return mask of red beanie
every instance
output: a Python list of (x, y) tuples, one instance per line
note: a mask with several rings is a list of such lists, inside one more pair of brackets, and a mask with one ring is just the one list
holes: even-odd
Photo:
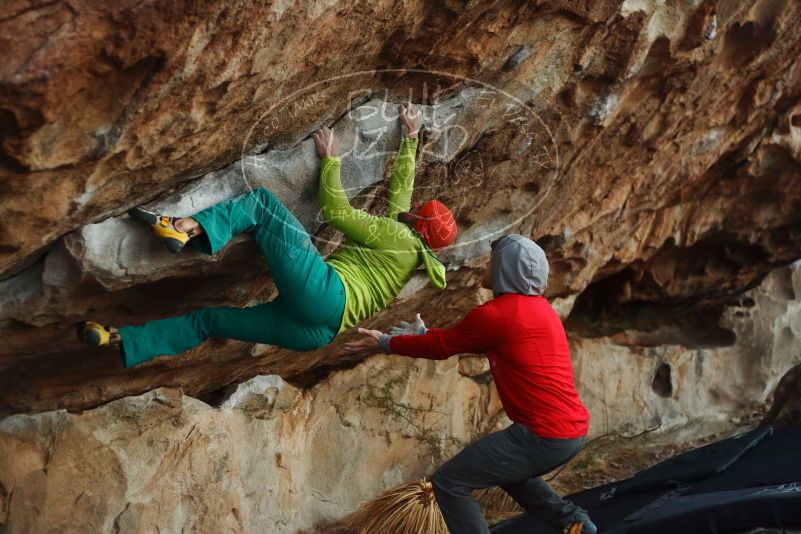
[(435, 250), (443, 248), (451, 244), (455, 241), (457, 233), (457, 225), (452, 213), (444, 204), (437, 200), (431, 200), (423, 205), (419, 211), (415, 229), (422, 235), (424, 241), (430, 248)]

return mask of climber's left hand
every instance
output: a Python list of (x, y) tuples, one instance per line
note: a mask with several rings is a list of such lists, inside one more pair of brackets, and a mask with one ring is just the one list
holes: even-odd
[(321, 159), (327, 157), (337, 157), (339, 153), (339, 147), (338, 142), (332, 130), (327, 127), (322, 127), (313, 134), (313, 138), (315, 143), (318, 154)]
[(378, 330), (370, 330), (359, 327), (358, 332), (364, 336), (361, 339), (351, 342), (345, 344), (345, 349), (347, 352), (367, 355), (381, 352), (379, 345), (379, 340), (383, 333)]

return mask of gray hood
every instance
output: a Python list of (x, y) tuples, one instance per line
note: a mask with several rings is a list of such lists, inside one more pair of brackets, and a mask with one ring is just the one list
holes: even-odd
[(549, 265), (544, 251), (534, 241), (517, 234), (512, 234), (501, 237), (493, 243), (491, 257), (492, 290), (495, 297), (507, 293), (515, 293), (525, 295), (541, 295), (546, 286), (549, 272)]

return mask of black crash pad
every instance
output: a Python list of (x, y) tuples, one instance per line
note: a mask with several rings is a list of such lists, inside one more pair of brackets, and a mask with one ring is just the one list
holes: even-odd
[[(758, 527), (801, 528), (801, 426), (773, 430), (768, 427), (714, 443), (662, 462), (625, 481), (604, 485), (566, 497), (586, 509), (601, 532), (616, 534), (646, 532), (650, 533), (669, 532), (685, 534), (742, 530)], [(555, 529), (524, 513), (491, 528), (492, 534), (554, 534)], [(619, 490), (624, 486), (629, 489), (625, 493)]]

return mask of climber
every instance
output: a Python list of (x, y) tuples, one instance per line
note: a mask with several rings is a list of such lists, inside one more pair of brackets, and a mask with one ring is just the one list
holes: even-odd
[(93, 346), (119, 344), (125, 367), (143, 363), (159, 355), (178, 354), (198, 345), (208, 338), (215, 337), (262, 343), (300, 351), (314, 350), (331, 342), (338, 333), (373, 315), (391, 302), (420, 265), (424, 265), (434, 287), (445, 288), (445, 269), (433, 251), (452, 244), (457, 236), (454, 216), (440, 201), (432, 200), (423, 205), (416, 215), (409, 213), (415, 172), (415, 158), (422, 115), (418, 107), (410, 103), (399, 107), (399, 118), (405, 134), (393, 166), (390, 188), (388, 216), (379, 217), (351, 207), (341, 182), (338, 142), (329, 128), (321, 128), (313, 136), (321, 164), (319, 194), (323, 218), (347, 237), (343, 246), (324, 260), (299, 222), (271, 192), (262, 188), (218, 204), (187, 218), (177, 218), (148, 212), (140, 208), (132, 210), (131, 215), (149, 225), (170, 251), (179, 252), (188, 241), (205, 254), (215, 254), (238, 233), (251, 232), (266, 259), (279, 293), (275, 300), (245, 308), (206, 308), (172, 318), (151, 321), (138, 326), (111, 327), (95, 322), (82, 322), (77, 325), (78, 340)]
[(490, 434), (476, 441), (439, 468), (432, 477), (435, 496), (450, 532), (454, 534), (489, 533), (477, 502), (471, 496), (471, 490), (499, 485), (529, 513), (552, 524), (565, 534), (592, 533), (598, 531), (584, 510), (558, 496), (540, 476), (564, 464), (580, 451), (588, 433), (589, 416), (576, 391), (566, 334), (559, 318), (542, 294), (547, 282), (549, 267), (545, 253), (536, 243), (520, 235), (506, 235), (494, 242), (482, 285), (493, 291), (494, 299), (473, 309), (455, 327), (427, 329), (419, 314), (414, 324), (403, 323), (388, 335), (376, 330), (358, 329), (363, 338), (346, 345), (346, 350), (355, 353), (384, 353), (439, 360), (461, 353), (486, 353), (498, 393), (507, 415), (514, 423), (504, 430)]

